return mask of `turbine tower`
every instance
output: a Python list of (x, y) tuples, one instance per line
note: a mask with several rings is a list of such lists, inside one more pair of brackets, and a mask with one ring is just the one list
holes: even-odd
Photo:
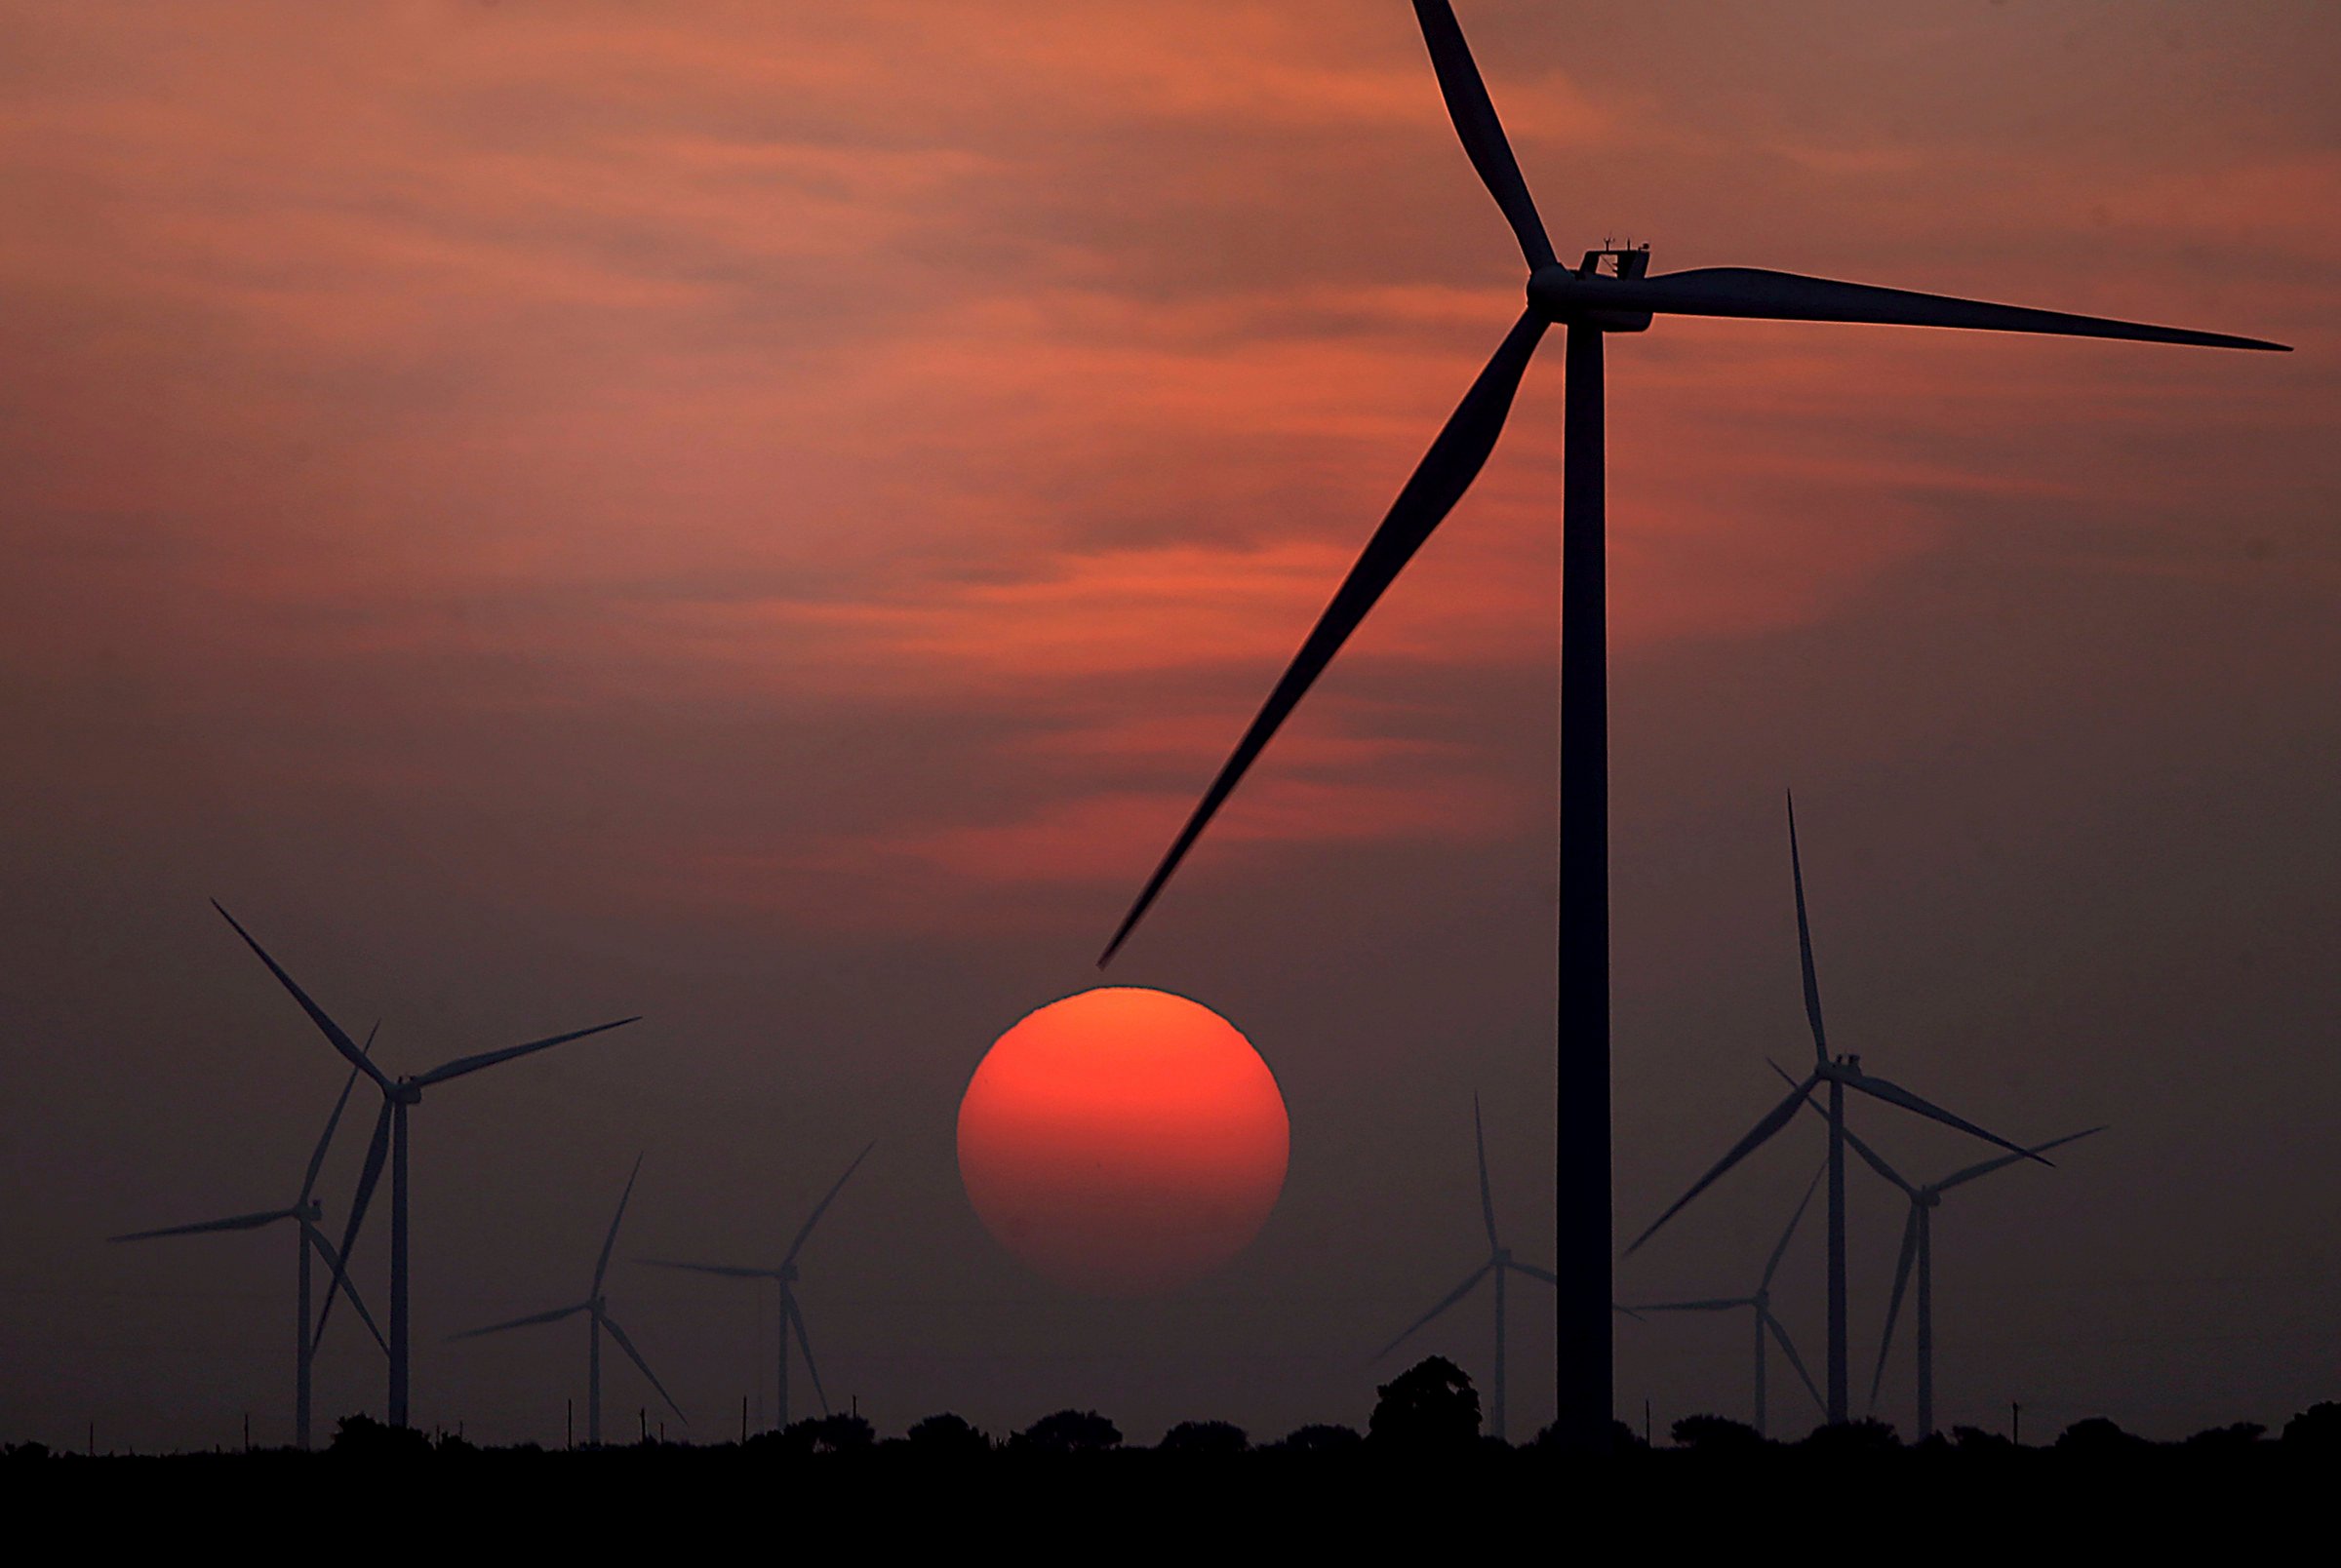
[(1934, 1411), (1931, 1215), (1941, 1202), (1942, 1194), (2053, 1149), (2106, 1130), (2100, 1125), (2037, 1145), (2022, 1155), (2007, 1155), (1967, 1166), (1932, 1184), (1914, 1186), (1848, 1128), (1845, 1135), (1848, 1146), (1881, 1176), (1903, 1193), (1909, 1205), (1897, 1267), (1869, 1398), (1869, 1409), (1875, 1411), (1895, 1325), (1915, 1267), (1917, 1276), (1916, 1334), (1918, 1437), (1922, 1440), (1935, 1431)]
[(1780, 1130), (1822, 1082), (1828, 1084), (1828, 1240), (1827, 1257), (1828, 1321), (1827, 1418), (1832, 1425), (1845, 1422), (1847, 1409), (1846, 1258), (1845, 1240), (1845, 1156), (1848, 1134), (1845, 1119), (1845, 1093), (1848, 1088), (1937, 1121), (2009, 1151), (2012, 1157), (2049, 1163), (2039, 1155), (1954, 1115), (1886, 1080), (1862, 1071), (1858, 1055), (1830, 1056), (1827, 1044), (1804, 890), (1792, 798), (1789, 804), (1789, 826), (1805, 1003), (1816, 1052), (1815, 1066), (1805, 1080), (1793, 1081), (1789, 1094), (1625, 1250), (1629, 1257), (1704, 1190)]
[[(327, 1153), (359, 1073), (353, 1068), (311, 1155), (296, 1203), (287, 1208), (113, 1236), (111, 1242), (129, 1242), (190, 1235), (257, 1230), (289, 1219), (297, 1226), (298, 1284), (295, 1424), (297, 1447), (306, 1451), (312, 1444), (312, 1367), (324, 1321), (322, 1315), (312, 1322), (311, 1253), (323, 1260), (334, 1281), (348, 1291), (351, 1303), (378, 1346), (388, 1347), (344, 1269), (343, 1255), (336, 1250), (317, 1223), (322, 1217), (322, 1205), (313, 1195)], [(374, 1036), (370, 1034), (364, 1049), (370, 1053)]]
[(1753, 1390), (1754, 1427), (1760, 1436), (1767, 1436), (1767, 1336), (1776, 1341), (1817, 1407), (1826, 1415), (1826, 1403), (1784, 1327), (1771, 1311), (1769, 1287), (1813, 1195), (1827, 1169), (1826, 1163), (1816, 1171), (1766, 1263), (1755, 1291), (1747, 1297), (1639, 1304), (1631, 1309), (1635, 1313), (1734, 1311), (1743, 1308), (1752, 1310), (1754, 1334)]
[(638, 1156), (595, 1266), (588, 1295), (584, 1301), (451, 1336), (451, 1343), (522, 1327), (557, 1322), (581, 1313), (588, 1314), (588, 1447), (602, 1445), (601, 1400), (601, 1335), (606, 1329), (622, 1352), (632, 1361), (679, 1418), (688, 1424), (688, 1419), (636, 1348), (629, 1336), (609, 1313), (603, 1287), (615, 1244), (642, 1161)]
[(1448, 0), (1414, 0), (1414, 7), (1452, 123), (1472, 163), (1513, 230), (1528, 265), (1526, 308), (1429, 450), (1277, 686), (1141, 891), (1099, 961), (1111, 960), (1249, 767), (1355, 629), (1469, 488), (1496, 444), (1528, 364), (1550, 327), (1566, 330), (1562, 596), (1558, 1091), (1559, 1434), (1580, 1450), (1607, 1446), (1611, 1419), (1611, 1266), (1604, 337), (1643, 332), (1660, 315), (1936, 327), (2252, 349), (2282, 349), (2273, 342), (1745, 268), (1707, 268), (1648, 276), (1648, 249), (1588, 251), (1575, 268), (1560, 263)]
[(779, 1335), (776, 1382), (776, 1431), (789, 1425), (789, 1352), (792, 1325), (824, 1416), (829, 1412), (795, 1290), (799, 1276), (797, 1258), (824, 1212), (875, 1146), (874, 1141), (864, 1147), (806, 1219), (777, 1267), (733, 1266), (653, 1259), (643, 1260), (658, 1267), (746, 1280), (771, 1280), (777, 1283)]
[(1516, 1272), (1557, 1286), (1559, 1281), (1553, 1273), (1516, 1260), (1499, 1238), (1491, 1198), (1479, 1096), (1474, 1094), (1474, 1122), (1484, 1224), (1490, 1251), (1488, 1259), (1446, 1297), (1374, 1354), (1377, 1361), (1471, 1293), (1485, 1277), (1492, 1275), (1494, 1303), (1494, 1372), (1491, 1387), (1491, 1434), (1500, 1441), (1506, 1438), (1507, 1399), (1507, 1274)]
[[(394, 1079), (384, 1073), (217, 901), (213, 904), (343, 1057), (373, 1081), (383, 1097), (339, 1249), (342, 1258), (350, 1254), (386, 1157), (392, 1170), (387, 1420), (392, 1427), (408, 1427), (410, 1384), (409, 1326), (408, 1112), (421, 1100), (424, 1089), (509, 1060), (637, 1021), (627, 1018), (497, 1050), (456, 1059), (424, 1073)], [(336, 1277), (319, 1317), (320, 1334), (334, 1305)]]

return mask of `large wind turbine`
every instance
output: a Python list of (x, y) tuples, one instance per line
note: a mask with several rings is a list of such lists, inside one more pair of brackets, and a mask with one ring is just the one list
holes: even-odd
[(797, 1258), (824, 1212), (874, 1147), (874, 1141), (864, 1147), (806, 1219), (777, 1267), (766, 1268), (648, 1259), (655, 1266), (738, 1279), (774, 1281), (777, 1283), (779, 1335), (776, 1385), (776, 1431), (789, 1425), (789, 1350), (792, 1325), (825, 1417), (829, 1412), (802, 1314), (793, 1291), (799, 1276)]
[(1526, 308), (1435, 441), (1295, 657), (1142, 890), (1099, 961), (1110, 961), (1239, 780), (1354, 630), (1468, 489), (1495, 445), (1528, 364), (1549, 327), (1566, 329), (1560, 825), (1558, 1239), (1561, 1436), (1578, 1448), (1606, 1445), (1611, 1418), (1607, 758), (1603, 342), (1606, 333), (1644, 332), (1658, 314), (1920, 326), (2277, 350), (2263, 340), (2025, 308), (1756, 269), (1711, 268), (1649, 276), (1647, 249), (1588, 251), (1575, 268), (1560, 263), (1448, 0), (1413, 0), (1445, 99), (1468, 156), (1512, 228), (1528, 266)]
[[(374, 1082), (383, 1098), (339, 1250), (345, 1259), (354, 1244), (386, 1156), (392, 1168), (390, 1269), (388, 1423), (396, 1428), (409, 1425), (409, 1334), (408, 1113), (429, 1087), (515, 1058), (637, 1021), (627, 1018), (497, 1050), (456, 1059), (424, 1073), (394, 1079), (385, 1074), (215, 899), (213, 904), (345, 1059)], [(319, 1320), (320, 1333), (335, 1302), (331, 1285)]]
[(588, 1314), (588, 1445), (598, 1447), (602, 1440), (601, 1404), (601, 1335), (605, 1329), (682, 1421), (689, 1421), (616, 1320), (609, 1314), (603, 1288), (615, 1242), (643, 1159), (638, 1155), (595, 1266), (588, 1295), (585, 1301), (450, 1336), (451, 1341), (468, 1339), (527, 1326), (556, 1322), (582, 1313)]
[[(359, 1072), (353, 1068), (311, 1155), (296, 1203), (287, 1208), (113, 1236), (110, 1241), (126, 1242), (190, 1235), (256, 1230), (289, 1219), (297, 1226), (298, 1275), (296, 1441), (300, 1450), (310, 1448), (312, 1435), (312, 1367), (324, 1318), (312, 1319), (311, 1254), (321, 1257), (334, 1280), (348, 1292), (352, 1305), (378, 1346), (388, 1347), (344, 1269), (342, 1258), (316, 1223), (322, 1218), (322, 1206), (313, 1195), (327, 1154)], [(364, 1050), (370, 1052), (374, 1040), (371, 1032)]]
[(1915, 1266), (1917, 1277), (1916, 1333), (1918, 1436), (1922, 1439), (1934, 1432), (1931, 1216), (1946, 1192), (2053, 1149), (2105, 1130), (2102, 1126), (2069, 1134), (2024, 1151), (1972, 1164), (1929, 1185), (1914, 1186), (1848, 1128), (1845, 1140), (1876, 1172), (1902, 1192), (1910, 1203), (1895, 1276), (1869, 1397), (1869, 1406), (1874, 1413), (1894, 1329)]
[(1789, 1094), (1625, 1250), (1630, 1256), (1677, 1213), (1733, 1166), (1784, 1127), (1819, 1084), (1828, 1084), (1829, 1156), (1828, 1160), (1828, 1378), (1827, 1416), (1832, 1425), (1845, 1422), (1847, 1408), (1847, 1376), (1845, 1154), (1848, 1134), (1845, 1120), (1845, 1090), (1851, 1089), (1932, 1119), (2007, 1150), (2013, 1158), (2045, 1161), (2040, 1155), (1990, 1132), (1861, 1069), (1859, 1055), (1830, 1056), (1827, 1045), (1805, 896), (1792, 799), (1789, 804), (1789, 826), (1805, 1002), (1816, 1051), (1815, 1067)]
[(1826, 1164), (1818, 1169), (1766, 1262), (1756, 1290), (1746, 1297), (1638, 1304), (1631, 1309), (1635, 1313), (1734, 1311), (1743, 1308), (1752, 1310), (1754, 1334), (1753, 1423), (1759, 1436), (1767, 1436), (1767, 1336), (1776, 1341), (1818, 1408), (1826, 1415), (1826, 1404), (1786, 1330), (1771, 1311), (1769, 1287), (1814, 1193), (1827, 1170)]
[(1494, 1369), (1491, 1387), (1491, 1434), (1500, 1441), (1506, 1438), (1507, 1302), (1507, 1274), (1516, 1272), (1557, 1286), (1559, 1281), (1552, 1272), (1514, 1260), (1511, 1250), (1500, 1242), (1493, 1211), (1479, 1096), (1474, 1094), (1474, 1124), (1484, 1223), (1490, 1251), (1488, 1259), (1446, 1297), (1374, 1354), (1377, 1361), (1471, 1293), (1485, 1277), (1492, 1276), (1494, 1301)]

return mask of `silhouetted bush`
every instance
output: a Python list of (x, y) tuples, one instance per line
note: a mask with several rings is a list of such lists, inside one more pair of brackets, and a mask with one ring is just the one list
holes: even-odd
[(1954, 1446), (1962, 1453), (2012, 1452), (2015, 1446), (2011, 1439), (2005, 1435), (1970, 1426), (1954, 1426), (1951, 1435)]
[(1809, 1451), (1834, 1457), (1850, 1458), (1898, 1452), (1902, 1446), (1894, 1428), (1890, 1424), (1871, 1418), (1826, 1425), (1814, 1429), (1799, 1446)]
[(1750, 1425), (1712, 1414), (1694, 1414), (1675, 1421), (1670, 1428), (1670, 1438), (1676, 1446), (1703, 1453), (1719, 1454), (1745, 1453), (1764, 1446), (1765, 1439)]
[(1352, 1452), (1364, 1442), (1364, 1436), (1354, 1429), (1339, 1425), (1310, 1424), (1297, 1429), (1274, 1446), (1285, 1451), (1323, 1454)]
[(2081, 1420), (2067, 1427), (2054, 1441), (2053, 1449), (2076, 1457), (2098, 1458), (2131, 1454), (2151, 1446), (2148, 1439), (2126, 1431), (2109, 1418), (2093, 1417)]
[(13, 1462), (32, 1463), (49, 1459), (51, 1450), (46, 1445), (36, 1440), (29, 1440), (24, 1442), (8, 1444), (0, 1447), (0, 1458)]
[(962, 1417), (952, 1413), (942, 1413), (920, 1420), (907, 1431), (906, 1439), (911, 1448), (922, 1455), (943, 1458), (970, 1457), (990, 1452), (992, 1444), (988, 1436)]
[(1223, 1457), (1243, 1454), (1250, 1448), (1248, 1435), (1242, 1429), (1224, 1421), (1181, 1422), (1168, 1431), (1158, 1446), (1160, 1452), (1184, 1456), (1203, 1456)]
[(1468, 1376), (1448, 1360), (1433, 1355), (1377, 1389), (1377, 1402), (1369, 1422), (1369, 1438), (1386, 1445), (1423, 1451), (1466, 1451), (1475, 1444), (1481, 1424), (1480, 1399)]
[(1123, 1434), (1112, 1422), (1093, 1411), (1066, 1409), (1045, 1417), (1011, 1437), (1012, 1448), (1056, 1453), (1101, 1452), (1121, 1446)]
[(2266, 1435), (2267, 1428), (2260, 1423), (2241, 1422), (2200, 1431), (2184, 1439), (2183, 1446), (2196, 1451), (2226, 1451), (2248, 1450), (2257, 1446)]
[(374, 1462), (423, 1459), (431, 1454), (430, 1440), (421, 1432), (412, 1428), (388, 1426), (362, 1413), (340, 1417), (329, 1447), (331, 1453)]
[(2291, 1418), (2282, 1430), (2281, 1440), (2287, 1448), (2328, 1453), (2341, 1451), (2341, 1404), (2327, 1401), (2314, 1404)]
[(816, 1455), (863, 1454), (875, 1445), (875, 1432), (869, 1422), (857, 1415), (841, 1413), (805, 1419), (791, 1424), (779, 1434), (783, 1451)]

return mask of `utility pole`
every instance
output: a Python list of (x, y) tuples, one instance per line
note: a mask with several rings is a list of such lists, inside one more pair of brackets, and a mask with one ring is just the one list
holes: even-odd
[(2011, 1420), (2012, 1441), (2017, 1446), (2021, 1446), (2021, 1403), (2011, 1401)]
[(571, 1450), (575, 1448), (574, 1426), (574, 1395), (565, 1403), (565, 1447)]

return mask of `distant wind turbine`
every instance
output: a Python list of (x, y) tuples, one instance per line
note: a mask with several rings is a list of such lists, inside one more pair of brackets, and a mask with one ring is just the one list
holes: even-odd
[(1474, 1126), (1484, 1224), (1490, 1251), (1488, 1258), (1446, 1297), (1374, 1354), (1377, 1361), (1470, 1294), (1485, 1277), (1492, 1276), (1494, 1303), (1494, 1368), (1491, 1386), (1490, 1433), (1500, 1441), (1506, 1438), (1507, 1401), (1507, 1274), (1515, 1272), (1557, 1286), (1557, 1276), (1549, 1271), (1517, 1261), (1499, 1239), (1487, 1162), (1480, 1098), (1474, 1093)]
[(808, 1216), (777, 1267), (766, 1268), (646, 1259), (655, 1266), (745, 1280), (770, 1280), (777, 1283), (779, 1335), (776, 1385), (776, 1431), (789, 1425), (789, 1350), (792, 1325), (824, 1416), (829, 1412), (803, 1317), (794, 1294), (799, 1275), (796, 1260), (822, 1215), (874, 1147), (874, 1140), (861, 1151)]
[[(429, 1087), (521, 1056), (638, 1021), (630, 1017), (499, 1050), (459, 1058), (421, 1074), (393, 1079), (378, 1068), (216, 899), (214, 906), (273, 974), (341, 1055), (375, 1083), (383, 1098), (339, 1250), (344, 1259), (350, 1254), (386, 1157), (392, 1170), (390, 1263), (391, 1281), (387, 1417), (391, 1427), (409, 1426), (410, 1359), (409, 1322), (408, 1113)], [(319, 1333), (334, 1305), (335, 1292), (331, 1285), (319, 1320)]]
[(1828, 1175), (1828, 1421), (1839, 1425), (1847, 1418), (1847, 1376), (1845, 1156), (1847, 1133), (1845, 1121), (1845, 1091), (1849, 1088), (1932, 1119), (2009, 1151), (2013, 1157), (2046, 1161), (2041, 1156), (1952, 1114), (1886, 1080), (1863, 1072), (1857, 1054), (1832, 1058), (1827, 1046), (1804, 889), (1792, 797), (1788, 811), (1802, 971), (1806, 1013), (1817, 1052), (1813, 1071), (1625, 1250), (1629, 1256), (1703, 1191), (1785, 1126), (1820, 1083), (1829, 1085), (1827, 1117), (1830, 1128)]
[(450, 1342), (480, 1337), (517, 1328), (561, 1321), (580, 1313), (588, 1314), (588, 1445), (598, 1447), (602, 1441), (601, 1405), (601, 1335), (606, 1329), (623, 1353), (632, 1361), (681, 1420), (689, 1421), (618, 1322), (609, 1313), (603, 1286), (615, 1244), (643, 1158), (638, 1156), (595, 1265), (588, 1296), (584, 1301), (454, 1335)]
[(1413, 0), (1448, 110), (1469, 158), (1516, 235), (1528, 269), (1526, 308), (1440, 433), (1284, 675), (1147, 882), (1099, 960), (1110, 962), (1252, 763), (1376, 603), (1466, 492), (1497, 443), (1528, 364), (1550, 327), (1566, 329), (1564, 461), (1558, 1067), (1560, 1437), (1573, 1449), (1606, 1447), (1612, 1418), (1607, 724), (1604, 335), (1645, 332), (1659, 315), (1916, 326), (2271, 350), (2284, 347), (2265, 340), (2054, 312), (1758, 269), (1714, 267), (1651, 276), (1647, 247), (1588, 251), (1575, 268), (1560, 263), (1448, 0)]
[(1759, 1435), (1767, 1435), (1767, 1336), (1776, 1341), (1817, 1407), (1826, 1415), (1826, 1404), (1785, 1328), (1771, 1311), (1769, 1288), (1811, 1198), (1827, 1169), (1825, 1162), (1815, 1173), (1768, 1259), (1754, 1292), (1747, 1297), (1637, 1304), (1631, 1309), (1637, 1313), (1732, 1311), (1743, 1308), (1752, 1309), (1754, 1329), (1753, 1424)]
[[(300, 1450), (312, 1447), (312, 1366), (324, 1324), (321, 1316), (312, 1324), (311, 1254), (323, 1259), (333, 1279), (348, 1292), (352, 1305), (376, 1342), (386, 1350), (382, 1336), (344, 1270), (343, 1259), (318, 1226), (323, 1205), (312, 1196), (339, 1119), (359, 1075), (353, 1068), (313, 1151), (295, 1205), (287, 1208), (113, 1236), (113, 1243), (202, 1234), (257, 1230), (289, 1219), (297, 1226), (298, 1275), (296, 1441)], [(364, 1050), (370, 1053), (375, 1036), (370, 1033)]]
[(1915, 1267), (1917, 1278), (1916, 1338), (1918, 1436), (1922, 1439), (1935, 1431), (1934, 1411), (1931, 1214), (1946, 1192), (2053, 1149), (2107, 1130), (2100, 1125), (2042, 1143), (2021, 1154), (2007, 1155), (1973, 1164), (1931, 1184), (1914, 1186), (1848, 1128), (1844, 1135), (1847, 1143), (1879, 1175), (1905, 1194), (1909, 1207), (1891, 1294), (1868, 1405), (1875, 1412), (1895, 1325)]

